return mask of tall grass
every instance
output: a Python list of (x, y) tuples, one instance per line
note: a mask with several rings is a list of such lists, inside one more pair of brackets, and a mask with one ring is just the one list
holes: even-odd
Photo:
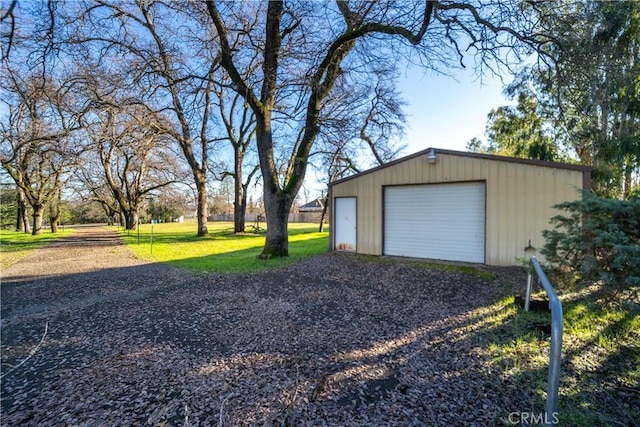
[(233, 233), (233, 224), (229, 222), (216, 222), (208, 224), (209, 235), (197, 238), (197, 225), (191, 221), (185, 223), (166, 223), (153, 225), (147, 224), (141, 225), (139, 230), (120, 231), (126, 243), (138, 258), (147, 260), (166, 263), (195, 272), (208, 273), (251, 273), (285, 266), (316, 254), (328, 252), (328, 232), (317, 233), (317, 225), (296, 223), (289, 224), (289, 257), (261, 260), (256, 257), (261, 253), (265, 240), (265, 230), (237, 235)]

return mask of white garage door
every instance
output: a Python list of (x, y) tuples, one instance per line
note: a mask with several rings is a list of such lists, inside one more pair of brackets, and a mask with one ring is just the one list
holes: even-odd
[(419, 185), (386, 187), (384, 195), (384, 253), (388, 255), (483, 263), (485, 243), (485, 183), (457, 183), (451, 184)]

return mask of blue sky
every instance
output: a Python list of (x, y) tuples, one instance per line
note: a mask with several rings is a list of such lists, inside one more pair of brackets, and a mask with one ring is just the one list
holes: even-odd
[[(426, 71), (413, 67), (402, 73), (399, 79), (399, 89), (404, 100), (408, 103), (405, 107), (407, 121), (404, 142), (408, 146), (400, 153), (401, 157), (432, 147), (451, 150), (466, 151), (466, 143), (475, 136), (485, 141), (485, 131), (487, 115), (491, 110), (500, 106), (514, 104), (502, 95), (503, 85), (498, 76), (488, 75), (479, 80), (471, 69), (455, 70), (453, 77), (437, 74), (431, 71)], [(304, 203), (322, 194), (326, 189), (325, 185), (318, 180), (315, 171), (311, 169), (298, 199)], [(509, 84), (513, 78), (509, 75), (505, 75), (505, 84)]]
[[(404, 141), (407, 146), (400, 154), (401, 157), (432, 147), (451, 150), (466, 151), (466, 143), (475, 136), (485, 141), (484, 133), (488, 114), (490, 110), (500, 106), (514, 104), (502, 94), (503, 85), (499, 77), (488, 75), (479, 80), (471, 69), (455, 70), (454, 77), (441, 75), (413, 68), (402, 74), (398, 81), (403, 99), (409, 103), (405, 107), (407, 121)], [(309, 173), (298, 200), (303, 204), (326, 192), (325, 184), (319, 182), (313, 167)], [(506, 85), (511, 82), (512, 77), (508, 75), (504, 77)]]
[[(465, 151), (467, 142), (473, 137), (484, 138), (487, 115), (491, 109), (504, 105), (513, 104), (502, 93), (503, 85), (498, 77), (491, 75), (478, 79), (470, 69), (455, 71), (454, 77), (440, 75), (413, 68), (402, 74), (400, 81), (403, 98), (409, 103), (405, 108), (407, 116), (406, 142), (407, 146), (402, 155), (410, 154), (431, 147)], [(505, 83), (510, 83), (510, 77), (506, 77)]]

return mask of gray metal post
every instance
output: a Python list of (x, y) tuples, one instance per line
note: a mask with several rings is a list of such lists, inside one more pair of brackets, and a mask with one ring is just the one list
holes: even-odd
[(525, 297), (524, 306), (525, 311), (529, 311), (530, 307), (531, 285), (532, 287), (532, 272), (530, 269), (528, 275), (527, 280), (527, 284)]
[[(541, 267), (536, 257), (531, 257), (531, 263), (538, 277), (540, 283), (545, 290), (549, 298), (549, 304), (552, 316), (551, 323), (551, 331), (550, 360), (548, 373), (547, 398), (545, 412), (545, 425), (555, 425), (557, 420), (558, 391), (559, 385), (561, 361), (563, 323), (563, 317), (562, 306), (552, 286)], [(532, 278), (530, 273), (528, 281)]]

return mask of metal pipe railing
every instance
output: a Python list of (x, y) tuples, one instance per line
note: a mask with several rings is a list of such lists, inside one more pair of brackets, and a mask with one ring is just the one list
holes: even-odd
[(552, 425), (557, 424), (557, 416), (558, 394), (560, 374), (562, 345), (563, 316), (561, 303), (558, 297), (536, 257), (531, 257), (530, 261), (533, 268), (529, 270), (527, 281), (527, 287), (525, 301), (525, 310), (528, 311), (530, 299), (533, 274), (534, 271), (538, 278), (538, 282), (542, 285), (549, 298), (549, 305), (551, 312), (551, 333), (550, 356), (548, 375), (546, 408), (545, 409), (545, 425)]

